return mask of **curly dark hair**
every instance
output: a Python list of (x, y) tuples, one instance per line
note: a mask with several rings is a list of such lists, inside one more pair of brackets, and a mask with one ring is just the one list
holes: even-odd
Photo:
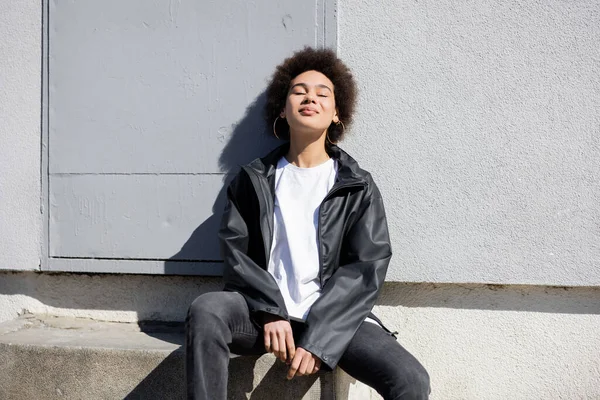
[[(291, 81), (297, 76), (304, 72), (313, 70), (321, 73), (331, 80), (334, 86), (334, 93), (338, 116), (345, 128), (349, 127), (352, 121), (356, 100), (357, 90), (354, 78), (350, 70), (336, 55), (332, 49), (317, 49), (306, 47), (304, 49), (296, 52), (290, 57), (284, 60), (276, 69), (267, 88), (267, 97), (265, 107), (265, 116), (270, 128), (285, 106), (287, 96)], [(332, 123), (328, 129), (328, 138), (332, 143), (336, 143), (343, 138), (345, 130), (342, 126)], [(280, 118), (276, 125), (277, 135), (282, 139), (289, 139), (289, 126), (286, 121)], [(268, 129), (272, 134), (272, 130)]]

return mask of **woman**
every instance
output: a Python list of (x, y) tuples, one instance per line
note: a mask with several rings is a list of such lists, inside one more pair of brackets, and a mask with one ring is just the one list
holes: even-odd
[(373, 387), (386, 399), (427, 399), (429, 391), (429, 377), (418, 361), (396, 342), (395, 337), (370, 313), (383, 283), (391, 255), (391, 250), (384, 208), (380, 193), (368, 172), (362, 170), (350, 156), (335, 145), (342, 137), (352, 118), (356, 94), (354, 79), (349, 70), (332, 51), (305, 48), (284, 61), (275, 71), (267, 91), (266, 116), (274, 135), (287, 142), (264, 157), (244, 166), (227, 190), (228, 201), (219, 234), (225, 265), (225, 291), (201, 295), (192, 303), (187, 317), (186, 366), (189, 398), (198, 399), (226, 399), (229, 351), (242, 355), (270, 352), (289, 365), (288, 378), (316, 373), (320, 369), (332, 369), (338, 366), (355, 378)]

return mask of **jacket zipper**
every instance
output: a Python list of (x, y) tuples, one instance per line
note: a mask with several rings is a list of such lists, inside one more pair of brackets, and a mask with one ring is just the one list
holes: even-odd
[[(242, 167), (247, 173), (251, 171), (249, 174), (252, 184), (259, 200), (259, 213), (262, 211), (267, 219), (268, 233), (268, 240), (265, 240), (265, 236), (263, 230), (262, 221), (259, 222), (260, 227), (265, 249), (265, 264), (264, 268), (268, 272), (268, 270), (270, 259), (270, 255), (273, 237), (273, 233), (269, 219), (269, 213), (272, 214), (272, 210), (263, 210), (263, 207), (268, 208), (269, 204), (269, 200), (267, 197), (266, 192), (271, 192), (264, 189), (261, 183), (264, 179), (261, 175), (250, 168)], [(269, 272), (267, 274), (276, 286), (278, 286), (274, 277)], [(282, 316), (288, 320), (290, 319), (286, 309), (286, 313)], [(261, 197), (265, 205), (261, 204)]]
[(319, 277), (320, 289), (322, 290), (324, 285), (323, 281), (324, 263), (323, 257), (322, 238), (321, 230), (322, 222), (322, 207), (325, 202), (335, 193), (342, 189), (353, 187), (364, 187), (365, 183), (361, 181), (362, 182), (356, 182), (344, 184), (337, 186), (334, 185), (331, 190), (327, 194), (319, 206), (318, 218), (317, 223), (318, 246), (319, 268)]

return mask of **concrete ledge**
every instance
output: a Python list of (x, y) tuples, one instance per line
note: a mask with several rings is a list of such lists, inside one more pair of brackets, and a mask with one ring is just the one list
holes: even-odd
[[(183, 336), (180, 330), (158, 326), (150, 327), (142, 332), (137, 324), (102, 322), (83, 319), (34, 315), (27, 316), (0, 324), (0, 398), (17, 400), (42, 399), (179, 399), (185, 398)], [(289, 381), (285, 380), (286, 366), (270, 355), (258, 357), (233, 357), (230, 363), (229, 380), (229, 399), (335, 399), (335, 373), (322, 373)]]

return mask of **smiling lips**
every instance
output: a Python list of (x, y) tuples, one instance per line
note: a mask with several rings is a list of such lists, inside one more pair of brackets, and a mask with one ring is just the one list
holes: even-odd
[(318, 113), (317, 110), (309, 107), (304, 107), (299, 110), (299, 113), (302, 115), (310, 116)]

